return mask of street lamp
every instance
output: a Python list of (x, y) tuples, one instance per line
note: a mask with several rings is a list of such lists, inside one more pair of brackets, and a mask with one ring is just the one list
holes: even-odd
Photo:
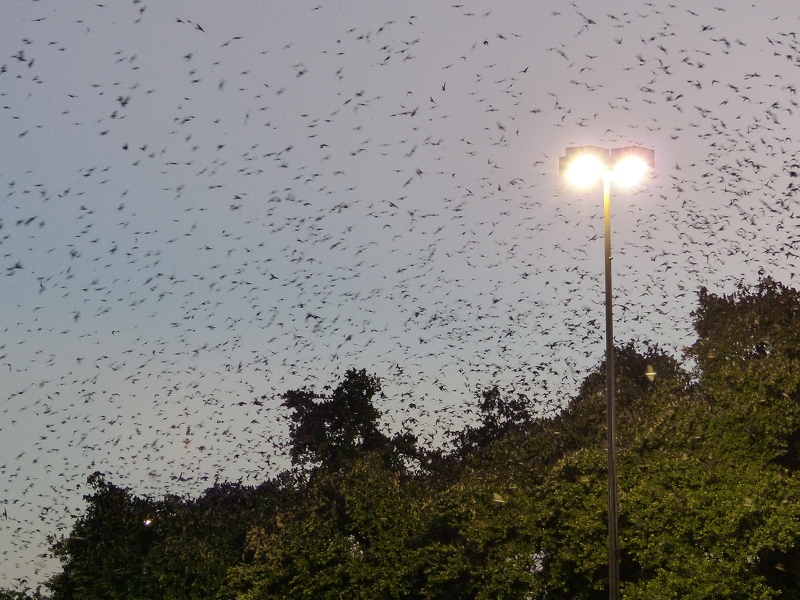
[(612, 290), (610, 208), (610, 186), (612, 179), (617, 185), (630, 186), (642, 181), (648, 169), (654, 167), (654, 150), (634, 146), (610, 149), (588, 145), (565, 149), (565, 156), (559, 159), (560, 174), (573, 184), (582, 187), (588, 186), (602, 179), (604, 194), (605, 281), (606, 335), (606, 378), (608, 467), (609, 589), (610, 600), (620, 600), (619, 556), (618, 539), (618, 503), (616, 453), (615, 445), (616, 429), (614, 387)]

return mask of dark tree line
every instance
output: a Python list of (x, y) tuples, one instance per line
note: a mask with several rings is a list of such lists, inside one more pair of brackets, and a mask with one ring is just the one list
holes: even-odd
[[(480, 396), (481, 419), (455, 436), (455, 450), (446, 455), (419, 448), (411, 432), (390, 436), (379, 428), (381, 415), (374, 402), (381, 381), (364, 371), (350, 370), (330, 395), (298, 390), (286, 393), (283, 404), (290, 413), (290, 451), (296, 467), (257, 487), (219, 483), (197, 498), (168, 496), (160, 500), (140, 498), (94, 473), (85, 511), (66, 538), (53, 540), (52, 551), (63, 565), (43, 591), (56, 600), (121, 599), (401, 598), (405, 599), (462, 598), (598, 599), (607, 597), (605, 407), (604, 369), (602, 365), (556, 418), (535, 418), (535, 401), (491, 387)], [(627, 600), (800, 598), (800, 293), (765, 278), (752, 288), (743, 286), (727, 297), (701, 291), (693, 317), (698, 339), (685, 355), (691, 370), (655, 347), (641, 352), (631, 345), (616, 349), (622, 593)], [(5, 590), (0, 597), (18, 600), (42, 595)], [(652, 382), (644, 375), (648, 369), (658, 373)]]

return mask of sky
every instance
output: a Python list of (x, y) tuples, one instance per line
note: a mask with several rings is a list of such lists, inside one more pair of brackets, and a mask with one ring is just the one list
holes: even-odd
[(288, 429), (280, 395), (290, 389), (334, 387), (348, 368), (366, 369), (382, 379), (386, 430), (410, 427), (432, 445), (473, 418), (476, 394), (492, 384), (528, 397), (541, 414), (554, 414), (604, 358), (602, 187), (574, 190), (558, 174), (558, 157), (575, 145), (652, 147), (656, 163), (645, 182), (631, 189), (612, 189), (614, 321), (616, 343), (657, 344), (677, 357), (694, 339), (691, 316), (700, 287), (721, 295), (765, 275), (795, 287), (800, 239), (794, 134), (797, 124), (798, 14), (783, 0), (707, 2), (576, 1), (420, 2), (298, 0), (291, 2), (7, 0), (0, 26), (0, 316), (0, 586), (36, 585), (59, 566), (46, 556), (48, 535), (65, 536), (82, 508), (87, 478), (94, 470), (138, 494), (198, 494), (218, 480), (258, 484), (289, 465), (283, 451)]

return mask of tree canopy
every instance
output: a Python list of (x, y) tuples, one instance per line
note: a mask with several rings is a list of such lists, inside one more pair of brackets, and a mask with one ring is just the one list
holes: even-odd
[[(380, 428), (381, 414), (373, 402), (380, 389), (379, 378), (353, 368), (330, 394), (319, 395), (304, 389), (285, 393), (284, 406), (290, 413), (289, 448), (296, 467), (257, 487), (218, 483), (198, 498), (171, 496), (158, 500), (137, 497), (97, 473), (91, 476), (87, 507), (67, 537), (53, 541), (52, 552), (62, 560), (62, 570), (46, 584), (52, 599), (214, 598), (232, 600), (323, 598), (462, 598), (598, 599), (607, 597), (607, 533), (604, 368), (601, 364), (556, 417), (536, 418), (535, 400), (489, 386), (480, 396), (481, 419), (454, 437), (456, 449), (431, 468), (407, 469), (404, 458), (422, 455), (408, 432), (393, 436)], [(800, 312), (800, 294), (767, 278), (722, 297), (701, 289), (693, 319), (698, 339), (686, 352), (687, 367), (660, 349), (626, 345), (616, 349), (621, 575), (625, 599), (737, 600), (800, 597)], [(4, 590), (0, 598), (34, 598), (29, 593)]]

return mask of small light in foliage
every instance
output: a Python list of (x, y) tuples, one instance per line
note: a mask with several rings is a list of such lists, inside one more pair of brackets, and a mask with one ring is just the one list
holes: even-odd
[(652, 366), (648, 364), (647, 367), (645, 374), (649, 381), (652, 382), (654, 381), (656, 374), (656, 372)]
[(146, 527), (148, 527), (152, 524), (152, 520), (150, 519), (146, 519), (143, 521), (143, 525)]

